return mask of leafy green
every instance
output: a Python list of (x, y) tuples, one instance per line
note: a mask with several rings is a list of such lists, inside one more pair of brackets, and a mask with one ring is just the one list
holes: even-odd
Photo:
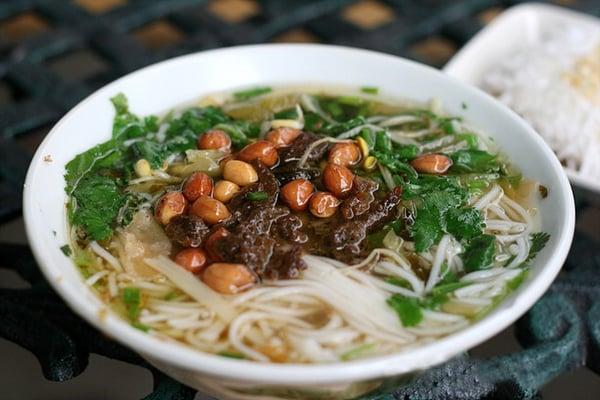
[(355, 96), (340, 96), (336, 98), (337, 102), (344, 105), (355, 106), (360, 106), (362, 105), (366, 102), (363, 98)]
[(103, 168), (108, 168), (112, 166), (122, 157), (122, 153), (118, 146), (118, 142), (114, 140), (109, 140), (90, 149), (78, 155), (64, 166), (66, 170), (65, 177), (66, 184), (65, 191), (70, 195), (76, 187), (79, 181), (87, 174)]
[(404, 199), (415, 201), (417, 206), (415, 222), (408, 228), (415, 242), (415, 248), (419, 253), (427, 250), (441, 239), (445, 233), (450, 233), (459, 239), (468, 239), (481, 234), (483, 227), (483, 218), (478, 210), (466, 206), (469, 195), (468, 190), (460, 186), (458, 180), (453, 177), (446, 177), (423, 175), (404, 186)]
[(432, 289), (432, 293), (434, 296), (439, 295), (443, 295), (448, 294), (454, 291), (463, 287), (471, 285), (471, 282), (467, 282), (463, 281), (464, 282), (457, 281), (459, 282), (455, 282), (443, 284), (439, 284), (435, 287)]
[(232, 143), (235, 148), (240, 148), (248, 144), (248, 138), (254, 138), (258, 136), (260, 129), (256, 124), (253, 124), (247, 121), (231, 121), (233, 122), (223, 123), (217, 124), (214, 128), (223, 130), (228, 134), (231, 139)]
[(378, 94), (379, 90), (377, 87), (372, 87), (364, 86), (366, 87), (361, 87), (360, 91), (367, 94), (371, 94), (375, 95)]
[(293, 120), (298, 118), (298, 116), (297, 109), (295, 107), (287, 109), (274, 113), (273, 119), (289, 119)]
[(340, 355), (340, 359), (344, 361), (348, 361), (363, 357), (373, 351), (377, 347), (377, 343), (369, 343), (358, 346)]
[(229, 358), (236, 359), (244, 359), (246, 358), (244, 354), (238, 352), (230, 351), (222, 351), (216, 354), (218, 354), (218, 355)]
[(336, 136), (349, 130), (362, 125), (366, 124), (365, 118), (361, 116), (356, 117), (341, 123), (337, 124), (330, 125), (326, 127), (322, 131), (326, 134), (332, 136)]
[(113, 222), (116, 218), (120, 209), (125, 203), (126, 197), (117, 185), (114, 179), (106, 176), (96, 175), (89, 175), (82, 179), (72, 194), (71, 205), (71, 222), (76, 225), (84, 229), (87, 234), (94, 240), (104, 240), (111, 236), (113, 229)]
[(255, 192), (251, 192), (247, 193), (246, 198), (252, 201), (260, 201), (265, 200), (268, 198), (268, 194), (266, 192), (262, 191), (257, 191)]
[(387, 301), (388, 305), (390, 305), (398, 315), (401, 321), (403, 326), (408, 327), (417, 325), (422, 321), (423, 317), (422, 311), (418, 301), (413, 298), (409, 298), (394, 294)]
[(454, 173), (487, 173), (502, 172), (502, 166), (498, 159), (498, 155), (494, 155), (482, 150), (472, 149), (467, 150), (460, 150), (453, 153), (450, 156), (453, 162), (453, 164), (450, 171)]
[(386, 166), (391, 172), (395, 174), (399, 174), (407, 177), (413, 179), (417, 178), (418, 174), (411, 165), (401, 159), (400, 156), (402, 154), (395, 154), (393, 151), (385, 152), (374, 150), (370, 153), (378, 160), (378, 162), (382, 165)]
[(459, 240), (464, 239), (471, 239), (481, 234), (484, 227), (485, 226), (481, 212), (477, 209), (468, 207), (463, 207), (459, 208), (454, 208), (449, 210), (446, 214), (446, 231)]
[(66, 244), (62, 246), (61, 245), (60, 249), (63, 253), (65, 256), (69, 257), (72, 255), (72, 251), (70, 246), (67, 244)]
[(530, 238), (531, 242), (530, 249), (527, 257), (523, 263), (528, 263), (533, 260), (540, 251), (545, 247), (547, 243), (550, 238), (550, 234), (543, 232), (538, 232), (531, 234)]
[(272, 88), (264, 86), (260, 86), (262, 87), (257, 87), (241, 91), (235, 92), (233, 94), (236, 100), (240, 100), (241, 101), (250, 99), (264, 94), (272, 92)]
[(141, 305), (141, 292), (139, 288), (131, 287), (126, 287), (123, 291), (123, 301), (127, 310), (129, 316), (131, 320), (136, 320), (139, 314)]
[(466, 247), (463, 259), (464, 267), (466, 271), (471, 272), (480, 270), (490, 268), (493, 262), (495, 251), (495, 237), (491, 235), (481, 235), (471, 240)]
[(432, 293), (419, 301), (419, 303), (423, 308), (435, 310), (439, 308), (442, 304), (446, 303), (449, 299), (449, 294), (444, 292), (442, 293)]
[(150, 327), (137, 321), (135, 321), (131, 323), (131, 326), (143, 332), (148, 332), (150, 329)]
[(385, 282), (392, 284), (396, 286), (408, 288), (410, 287), (410, 283), (407, 281), (403, 279), (396, 277), (387, 277), (386, 279), (385, 277)]
[(392, 150), (392, 143), (390, 138), (388, 134), (384, 131), (380, 131), (375, 134), (375, 144), (374, 149), (379, 152), (386, 153), (386, 154), (391, 152)]

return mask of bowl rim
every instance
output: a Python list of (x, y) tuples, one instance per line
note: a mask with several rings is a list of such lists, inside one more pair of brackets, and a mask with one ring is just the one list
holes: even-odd
[[(24, 187), (23, 208), (26, 231), (33, 254), (47, 280), (69, 306), (75, 312), (93, 326), (122, 344), (135, 350), (143, 356), (172, 366), (221, 378), (240, 380), (257, 383), (300, 385), (335, 383), (388, 377), (423, 369), (440, 363), (485, 341), (518, 319), (542, 296), (560, 270), (569, 250), (574, 232), (575, 214), (573, 195), (566, 176), (554, 154), (541, 138), (516, 114), (487, 94), (431, 67), (395, 56), (368, 50), (339, 46), (316, 44), (263, 44), (230, 47), (188, 54), (147, 66), (107, 84), (84, 99), (59, 120), (40, 144), (31, 162)], [(57, 282), (52, 270), (58, 268), (45, 257), (46, 249), (40, 233), (35, 229), (34, 212), (34, 190), (32, 183), (45, 153), (45, 148), (50, 139), (60, 131), (63, 124), (94, 97), (109, 90), (124, 80), (151, 70), (177, 63), (185, 63), (194, 58), (209, 54), (237, 52), (242, 50), (287, 49), (291, 47), (308, 51), (324, 50), (369, 57), (372, 62), (393, 62), (400, 66), (427, 70), (439, 75), (443, 79), (452, 81), (464, 91), (476, 95), (480, 101), (491, 102), (498, 111), (518, 124), (522, 130), (531, 136), (548, 160), (548, 166), (555, 170), (558, 186), (556, 190), (565, 206), (562, 229), (554, 247), (551, 258), (537, 277), (521, 295), (504, 301), (512, 301), (510, 312), (492, 313), (458, 332), (418, 347), (397, 353), (358, 360), (325, 364), (280, 364), (231, 359), (191, 349), (185, 345), (163, 341), (137, 329), (111, 312), (103, 319), (97, 317), (98, 306), (75, 295), (77, 291), (73, 282)]]

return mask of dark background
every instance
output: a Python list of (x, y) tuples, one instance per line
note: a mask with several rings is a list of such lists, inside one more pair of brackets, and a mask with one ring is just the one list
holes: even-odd
[[(505, 9), (519, 1), (479, 0), (442, 1), (430, 0), (326, 0), (322, 1), (228, 0), (1, 0), (0, 5), (0, 244), (26, 243), (20, 213), (22, 184), (28, 163), (37, 146), (57, 119), (93, 90), (114, 79), (150, 63), (189, 52), (240, 44), (270, 42), (306, 42), (339, 44), (367, 48), (411, 58), (440, 68), (475, 33)], [(57, 399), (61, 398), (116, 399), (141, 398), (152, 390), (152, 375), (145, 369), (96, 355), (91, 356), (90, 365), (82, 375), (62, 383), (46, 381), (34, 354), (10, 341), (0, 338), (0, 386), (3, 399)], [(600, 399), (600, 379), (586, 368), (561, 375), (544, 388), (544, 399)], [(484, 358), (520, 350), (511, 328), (474, 350), (472, 354)], [(5, 298), (17, 304), (14, 289), (28, 290), (29, 285), (8, 270), (7, 254), (0, 252), (0, 288)], [(600, 208), (587, 206), (578, 213), (578, 232), (600, 240)], [(600, 16), (600, 0), (562, 0), (555, 3)], [(11, 330), (12, 337), (0, 328), (0, 335), (22, 344), (20, 337), (30, 334), (25, 327), (36, 329), (33, 322)], [(0, 325), (7, 324), (12, 315), (8, 306), (0, 309)]]

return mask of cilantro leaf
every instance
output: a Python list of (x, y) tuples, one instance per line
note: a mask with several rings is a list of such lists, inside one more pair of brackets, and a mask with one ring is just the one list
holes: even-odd
[(72, 255), (72, 251), (70, 246), (67, 244), (66, 244), (62, 246), (61, 245), (60, 249), (63, 253), (65, 256), (69, 257)]
[(251, 192), (247, 193), (246, 198), (252, 201), (260, 201), (265, 200), (268, 198), (268, 194), (266, 192), (262, 191), (257, 191), (255, 192)]
[(241, 91), (235, 92), (233, 94), (236, 100), (241, 100), (239, 101), (247, 100), (270, 92), (273, 90), (269, 87), (257, 87), (253, 88)]
[(72, 198), (70, 210), (71, 219), (71, 223), (82, 228), (93, 240), (104, 240), (111, 236), (113, 229), (113, 225), (121, 207), (125, 204), (126, 197), (118, 187), (114, 179), (105, 176), (97, 175), (90, 175), (82, 179), (72, 193)]
[(403, 326), (408, 327), (417, 325), (422, 321), (423, 317), (422, 311), (417, 300), (413, 298), (408, 298), (396, 294), (388, 298), (387, 302), (394, 310), (398, 315)]
[(469, 240), (481, 234), (485, 225), (483, 219), (481, 212), (477, 209), (468, 207), (462, 207), (460, 208), (452, 208), (445, 214), (446, 222), (447, 232), (455, 236), (458, 240), (465, 239)]
[(537, 232), (530, 235), (531, 244), (529, 252), (527, 257), (524, 261), (522, 265), (525, 265), (534, 259), (539, 252), (544, 248), (550, 238), (549, 234), (545, 232)]
[(138, 316), (140, 311), (141, 303), (141, 292), (139, 288), (133, 287), (126, 287), (123, 291), (123, 301), (126, 307), (129, 316), (131, 320), (135, 320)]
[(453, 162), (453, 164), (450, 171), (456, 173), (487, 173), (502, 172), (502, 166), (498, 159), (498, 155), (494, 155), (482, 150), (472, 149), (460, 150), (453, 153), (450, 156)]
[(360, 88), (361, 92), (368, 94), (372, 94), (374, 95), (378, 94), (379, 90), (378, 87), (372, 87), (366, 86)]
[(495, 236), (485, 234), (476, 237), (469, 242), (464, 253), (463, 258), (464, 267), (466, 271), (471, 272), (490, 268), (492, 265), (495, 252)]

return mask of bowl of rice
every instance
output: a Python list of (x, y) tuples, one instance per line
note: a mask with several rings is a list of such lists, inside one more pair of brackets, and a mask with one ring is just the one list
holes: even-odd
[(503, 13), (469, 42), (443, 69), (446, 73), (465, 82), (475, 85), (494, 96), (521, 116), (537, 131), (553, 150), (563, 165), (572, 184), (585, 192), (596, 194), (600, 193), (600, 160), (597, 156), (600, 151), (600, 19), (554, 6), (539, 4), (526, 4), (514, 7)]

